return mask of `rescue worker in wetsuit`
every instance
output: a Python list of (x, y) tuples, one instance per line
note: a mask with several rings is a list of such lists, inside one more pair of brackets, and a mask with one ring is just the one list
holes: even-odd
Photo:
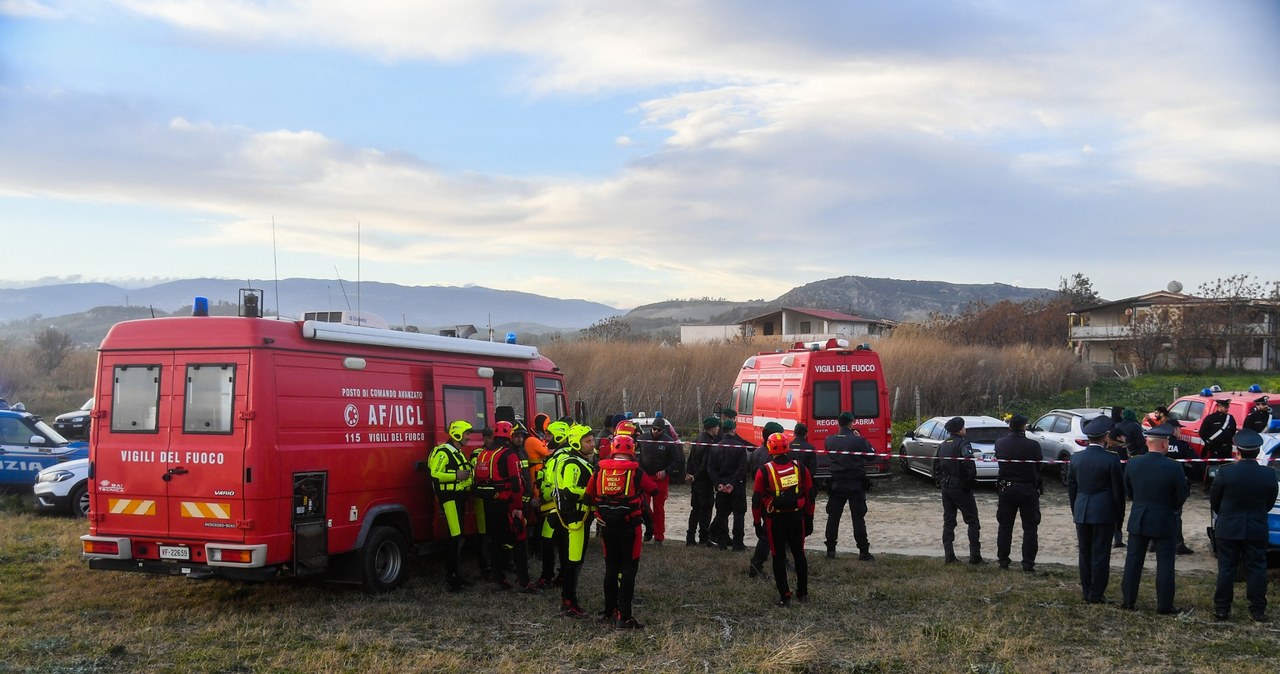
[(705, 546), (713, 546), (708, 533), (711, 520), (715, 493), (707, 468), (712, 449), (719, 441), (721, 426), (721, 420), (713, 415), (703, 419), (703, 431), (692, 444), (689, 451), (685, 481), (690, 484), (690, 511), (688, 527), (686, 535), (686, 546), (692, 546), (700, 543)]
[(544, 442), (530, 431), (522, 422), (516, 421), (512, 431), (512, 445), (521, 455), (522, 463), (527, 472), (525, 487), (525, 512), (527, 539), (536, 543), (528, 545), (530, 557), (541, 558), (541, 552), (539, 544), (541, 524), (539, 491), (537, 486), (543, 465), (550, 454), (550, 450)]
[(492, 443), (474, 457), (474, 490), (482, 504), (483, 510), (477, 512), (477, 518), (483, 517), (485, 531), (481, 544), (488, 547), (488, 556), (493, 562), (491, 578), (501, 590), (510, 590), (513, 586), (507, 579), (507, 570), (514, 564), (517, 588), (526, 593), (535, 593), (539, 590), (530, 582), (528, 569), (527, 534), (524, 518), (526, 468), (522, 467), (518, 452), (512, 447), (513, 423), (501, 421), (494, 425)]
[(472, 464), (463, 450), (468, 435), (473, 432), (472, 424), (462, 420), (456, 420), (448, 426), (449, 441), (433, 447), (428, 463), (436, 500), (439, 504), (447, 524), (449, 539), (445, 546), (446, 585), (449, 592), (457, 592), (471, 584), (460, 575), (460, 559), (464, 541), (463, 522), (467, 502), (471, 499), (472, 475)]
[(586, 487), (594, 471), (592, 460), (596, 452), (595, 431), (587, 426), (575, 423), (570, 429), (567, 440), (567, 451), (556, 465), (557, 470), (555, 496), (557, 517), (564, 529), (563, 544), (560, 548), (562, 559), (562, 572), (561, 612), (565, 617), (584, 618), (588, 615), (579, 603), (577, 592), (578, 577), (583, 561), (590, 528), (591, 504), (584, 498)]
[(556, 500), (554, 496), (559, 462), (568, 452), (567, 443), (570, 426), (562, 420), (546, 423), (546, 433), (550, 441), (548, 448), (551, 452), (540, 471), (537, 488), (539, 501), (539, 517), (542, 521), (539, 536), (542, 560), (540, 577), (534, 584), (540, 589), (556, 583), (561, 579), (557, 574), (556, 563), (564, 533), (564, 529), (556, 512)]
[(1209, 498), (1211, 485), (1218, 468), (1230, 460), (1233, 448), (1232, 441), (1237, 429), (1235, 419), (1229, 412), (1230, 400), (1218, 398), (1215, 402), (1215, 411), (1204, 418), (1199, 429), (1199, 434), (1203, 442), (1202, 458), (1206, 460), (1204, 487), (1205, 499)]
[(997, 545), (997, 557), (1000, 568), (1007, 569), (1011, 564), (1011, 551), (1014, 520), (1020, 517), (1023, 531), (1021, 567), (1024, 572), (1033, 572), (1038, 549), (1038, 526), (1041, 520), (1039, 496), (1043, 490), (1039, 470), (1039, 463), (1043, 456), (1039, 443), (1026, 437), (1027, 417), (1017, 413), (1009, 421), (1009, 434), (995, 441), (994, 452), (998, 465), (997, 484), (998, 500), (996, 517), (998, 522)]
[(968, 530), (969, 548), (969, 563), (976, 565), (985, 563), (981, 555), (980, 524), (973, 489), (976, 479), (976, 466), (971, 445), (964, 437), (966, 433), (963, 417), (953, 417), (945, 423), (944, 428), (951, 435), (939, 447), (937, 456), (939, 460), (942, 477), (943, 524), (942, 538), (945, 564), (958, 562), (953, 546), (955, 535), (957, 510), (961, 514)]
[(682, 444), (676, 439), (670, 426), (663, 417), (654, 417), (650, 429), (650, 437), (643, 439), (636, 438), (638, 460), (644, 472), (652, 478), (658, 490), (651, 495), (645, 495), (649, 513), (643, 537), (646, 542), (651, 540), (660, 545), (665, 538), (666, 524), (665, 504), (669, 494), (669, 484), (671, 480), (679, 480), (685, 469), (685, 457)]
[(783, 433), (773, 433), (766, 441), (767, 450), (772, 458), (754, 476), (752, 503), (753, 522), (758, 533), (766, 540), (772, 556), (772, 568), (781, 606), (789, 606), (793, 600), (788, 582), (786, 554), (789, 549), (793, 558), (797, 578), (795, 600), (803, 603), (808, 600), (808, 567), (804, 547), (806, 531), (805, 518), (812, 518), (814, 505), (808, 496), (812, 489), (812, 479), (807, 469), (791, 458), (789, 441)]
[(597, 471), (589, 478), (585, 493), (586, 501), (595, 508), (595, 517), (600, 526), (604, 557), (604, 622), (618, 629), (643, 629), (644, 625), (635, 619), (632, 612), (634, 590), (642, 549), (642, 498), (658, 491), (658, 485), (640, 466), (635, 457), (635, 443), (633, 437), (620, 435), (613, 438), (610, 457), (600, 460)]
[[(749, 474), (753, 482), (757, 473), (771, 461), (772, 454), (768, 445), (768, 440), (773, 434), (785, 432), (783, 428), (778, 422), (770, 421), (762, 428), (762, 436), (764, 440), (759, 447), (752, 450), (749, 460)], [(759, 527), (755, 529), (757, 540), (748, 568), (748, 576), (752, 578), (763, 576), (767, 577), (762, 566), (770, 554), (770, 548), (767, 537), (763, 535)]]

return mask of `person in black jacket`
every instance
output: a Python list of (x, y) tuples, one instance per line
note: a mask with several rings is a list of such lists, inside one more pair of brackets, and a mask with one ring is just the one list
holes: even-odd
[(852, 519), (855, 541), (859, 550), (859, 561), (873, 561), (865, 521), (867, 510), (866, 497), (867, 479), (865, 471), (865, 458), (873, 453), (871, 446), (852, 426), (855, 417), (849, 412), (842, 412), (837, 420), (840, 429), (837, 434), (826, 439), (825, 448), (830, 458), (832, 477), (827, 506), (826, 538), (827, 558), (835, 558), (839, 528), (845, 505), (848, 504)]
[(1084, 422), (1082, 430), (1091, 443), (1082, 450), (1072, 455), (1070, 461), (1067, 488), (1072, 515), (1076, 526), (1078, 550), (1078, 565), (1084, 602), (1092, 604), (1106, 604), (1113, 603), (1105, 597), (1110, 571), (1110, 551), (1108, 543), (1124, 519), (1126, 505), (1121, 457), (1103, 448), (1102, 442), (1112, 427), (1110, 418), (1099, 416)]
[[(1123, 434), (1114, 426), (1112, 421), (1108, 421), (1107, 425), (1108, 429), (1100, 440), (1100, 444), (1105, 451), (1118, 457), (1122, 473), (1129, 457), (1127, 446)], [(1114, 534), (1113, 549), (1123, 549), (1126, 545), (1123, 535), (1123, 521), (1117, 521)], [(1123, 488), (1121, 494), (1124, 501)]]
[(1253, 408), (1246, 417), (1242, 425), (1242, 428), (1251, 430), (1260, 434), (1266, 432), (1272, 422), (1272, 413), (1267, 396), (1261, 396), (1253, 401)]
[[(753, 447), (736, 434), (736, 422), (732, 419), (725, 419), (722, 423), (722, 436), (720, 442), (713, 450), (709, 460), (708, 470), (715, 493), (715, 516), (710, 527), (710, 534), (714, 543), (723, 550), (732, 546), (733, 551), (745, 551), (744, 538), (744, 524), (746, 509), (746, 481), (749, 463), (748, 456)], [(731, 513), (734, 519), (732, 540), (728, 528), (728, 518)]]
[(700, 543), (707, 546), (713, 545), (708, 533), (711, 520), (714, 500), (714, 489), (708, 470), (709, 459), (713, 448), (720, 440), (721, 420), (713, 415), (703, 420), (703, 431), (691, 445), (689, 450), (685, 480), (690, 486), (690, 513), (686, 541), (687, 547)]
[[(1191, 471), (1198, 457), (1189, 444), (1178, 436), (1179, 420), (1169, 418), (1164, 422), (1173, 429), (1173, 435), (1170, 436), (1167, 456), (1176, 461), (1182, 466), (1184, 475), (1190, 484), (1194, 475)], [(1181, 555), (1194, 554), (1194, 550), (1187, 546), (1183, 532), (1182, 519), (1183, 510), (1181, 507), (1175, 511), (1176, 525), (1176, 535), (1177, 541), (1176, 554)]]
[(973, 493), (973, 487), (976, 481), (976, 466), (971, 446), (965, 437), (964, 420), (960, 417), (953, 417), (945, 423), (944, 428), (951, 436), (939, 446), (938, 455), (942, 477), (943, 527), (942, 537), (945, 563), (954, 563), (958, 561), (954, 553), (954, 545), (957, 510), (962, 515), (968, 529), (969, 549), (969, 563), (976, 565), (984, 563), (981, 553), (979, 518)]
[(1175, 512), (1181, 508), (1188, 496), (1188, 485), (1181, 466), (1167, 458), (1168, 439), (1173, 433), (1172, 426), (1160, 425), (1147, 431), (1148, 453), (1130, 460), (1124, 475), (1126, 490), (1132, 502), (1127, 528), (1129, 536), (1122, 588), (1122, 608), (1134, 610), (1148, 545), (1154, 545), (1157, 564), (1156, 578), (1157, 612), (1162, 615), (1182, 614), (1182, 610), (1174, 605), (1175, 581), (1176, 539), (1174, 529), (1176, 522)]
[(660, 545), (665, 537), (666, 526), (665, 517), (665, 505), (669, 492), (669, 481), (681, 479), (685, 468), (685, 458), (682, 444), (676, 438), (665, 418), (655, 417), (650, 427), (650, 437), (646, 439), (636, 438), (641, 469), (654, 480), (658, 490), (644, 495), (647, 515), (642, 539)]
[[(809, 495), (810, 503), (816, 503), (818, 488), (817, 478), (818, 460), (816, 447), (807, 440), (808, 427), (801, 423), (796, 423), (793, 430), (794, 438), (790, 446), (793, 460), (805, 467), (811, 477), (812, 487)], [(809, 514), (805, 523), (806, 535), (810, 535), (814, 529), (813, 515)]]
[(1222, 468), (1212, 486), (1210, 504), (1217, 517), (1214, 523), (1214, 536), (1218, 554), (1218, 572), (1214, 597), (1215, 617), (1220, 620), (1228, 620), (1233, 599), (1233, 582), (1239, 566), (1243, 566), (1249, 610), (1254, 621), (1266, 621), (1268, 513), (1277, 499), (1278, 485), (1275, 473), (1256, 461), (1263, 439), (1257, 432), (1247, 429), (1235, 434), (1234, 443), (1240, 455), (1240, 461)]
[(1027, 417), (1017, 413), (1009, 421), (1010, 434), (996, 441), (994, 451), (998, 466), (997, 484), (998, 500), (996, 519), (998, 523), (997, 544), (997, 557), (1000, 568), (1009, 569), (1014, 518), (1021, 517), (1023, 534), (1021, 566), (1024, 572), (1033, 572), (1038, 548), (1038, 528), (1041, 518), (1039, 499), (1042, 487), (1038, 464), (1043, 457), (1039, 443), (1026, 437)]
[(1144, 430), (1142, 426), (1137, 420), (1135, 413), (1129, 409), (1121, 409), (1121, 419), (1115, 424), (1115, 428), (1123, 435), (1129, 457), (1135, 457), (1146, 453), (1147, 449), (1144, 437)]
[(1199, 429), (1199, 434), (1203, 442), (1202, 458), (1206, 460), (1204, 482), (1205, 497), (1209, 498), (1210, 487), (1218, 468), (1226, 463), (1230, 459), (1232, 452), (1232, 440), (1237, 430), (1235, 419), (1229, 412), (1230, 400), (1218, 398), (1215, 402), (1215, 411), (1204, 418)]

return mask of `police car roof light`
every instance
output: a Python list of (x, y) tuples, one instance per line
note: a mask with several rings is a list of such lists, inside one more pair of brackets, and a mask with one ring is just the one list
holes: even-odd
[(1210, 386), (1209, 389), (1211, 392), (1216, 393), (1222, 392), (1222, 388), (1218, 385), (1217, 384)]
[(1200, 391), (1199, 395), (1203, 397), (1208, 397), (1212, 396), (1212, 392), (1210, 388), (1206, 387)]
[(1249, 387), (1248, 392), (1253, 393), (1261, 393), (1262, 390), (1259, 384), (1254, 384)]

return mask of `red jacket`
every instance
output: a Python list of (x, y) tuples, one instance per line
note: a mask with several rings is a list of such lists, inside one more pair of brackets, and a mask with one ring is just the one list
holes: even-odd
[(756, 473), (753, 488), (752, 507), (753, 521), (759, 523), (763, 515), (773, 512), (774, 503), (778, 496), (778, 488), (774, 482), (784, 483), (793, 479), (795, 484), (781, 489), (785, 492), (789, 492), (793, 489), (799, 490), (796, 496), (796, 512), (801, 512), (807, 517), (813, 517), (815, 508), (814, 499), (810, 498), (812, 491), (812, 477), (804, 466), (792, 460), (789, 454), (782, 454), (775, 457)]

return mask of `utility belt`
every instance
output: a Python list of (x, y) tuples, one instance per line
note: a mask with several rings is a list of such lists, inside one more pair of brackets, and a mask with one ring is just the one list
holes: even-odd
[(498, 500), (505, 501), (509, 500), (512, 493), (510, 489), (504, 486), (500, 487), (496, 485), (476, 485), (473, 490), (477, 498), (481, 498), (487, 500)]
[(454, 481), (456, 482), (436, 482), (434, 483), (437, 490), (441, 492), (463, 492), (467, 491), (471, 488), (470, 484)]

